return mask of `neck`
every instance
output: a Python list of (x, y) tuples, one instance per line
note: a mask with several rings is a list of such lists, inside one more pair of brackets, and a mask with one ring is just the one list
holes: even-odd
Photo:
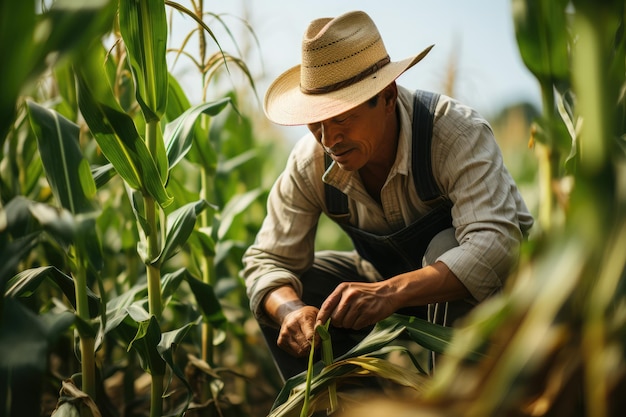
[(385, 131), (385, 136), (381, 143), (375, 158), (371, 159), (366, 165), (359, 169), (359, 173), (365, 187), (368, 192), (376, 201), (380, 202), (380, 192), (387, 179), (396, 158), (399, 135), (399, 124), (397, 115), (394, 115), (387, 118), (387, 124), (388, 128)]

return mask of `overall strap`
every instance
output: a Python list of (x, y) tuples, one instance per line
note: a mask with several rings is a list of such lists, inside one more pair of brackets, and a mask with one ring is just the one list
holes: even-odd
[(435, 199), (442, 194), (435, 180), (432, 169), (431, 151), (431, 147), (433, 128), (434, 114), (440, 94), (420, 90), (416, 90), (414, 97), (413, 128), (412, 165), (413, 178), (418, 195), (422, 201), (430, 201)]
[[(414, 96), (412, 163), (412, 169), (414, 181), (418, 195), (423, 201), (433, 200), (442, 195), (433, 176), (431, 157), (431, 143), (433, 127), (434, 112), (439, 98), (439, 94), (416, 89)], [(336, 188), (328, 184), (324, 184), (326, 204), (330, 215), (348, 215), (348, 200), (346, 195)], [(325, 166), (327, 170), (332, 163), (332, 158), (325, 154)]]
[[(324, 185), (325, 191), (325, 195), (326, 203), (329, 214), (337, 216), (342, 215), (347, 215), (349, 210), (348, 209), (348, 199), (346, 195), (338, 189), (326, 183)], [(325, 154), (325, 166), (327, 170), (332, 163), (332, 159), (329, 154)]]

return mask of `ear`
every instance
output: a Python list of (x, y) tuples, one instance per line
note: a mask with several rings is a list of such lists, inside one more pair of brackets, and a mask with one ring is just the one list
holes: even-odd
[(381, 93), (381, 97), (383, 98), (387, 111), (395, 112), (395, 108), (398, 94), (396, 82), (394, 81), (386, 87)]

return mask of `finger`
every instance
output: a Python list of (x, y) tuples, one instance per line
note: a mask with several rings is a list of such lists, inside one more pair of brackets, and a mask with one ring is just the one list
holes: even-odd
[(301, 332), (294, 332), (297, 334), (289, 335), (281, 335), (277, 342), (278, 346), (284, 350), (291, 355), (297, 357), (302, 357), (307, 355), (310, 350), (310, 343), (304, 336)]
[(331, 316), (337, 306), (341, 300), (341, 291), (335, 290), (326, 299), (320, 308), (317, 315), (316, 325), (324, 325)]
[(286, 321), (282, 325), (278, 341), (278, 345), (284, 350), (294, 356), (299, 357), (305, 356), (310, 352), (311, 346), (311, 341), (315, 335), (315, 330), (314, 325), (317, 314), (317, 309), (312, 307), (307, 307), (304, 312), (306, 314), (297, 314), (288, 316)]

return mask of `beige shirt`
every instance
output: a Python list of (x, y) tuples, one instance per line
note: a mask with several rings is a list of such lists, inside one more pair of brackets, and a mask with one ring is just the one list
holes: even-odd
[[(381, 205), (372, 199), (365, 189), (357, 172), (344, 171), (334, 163), (325, 173), (324, 152), (311, 133), (307, 134), (296, 144), (289, 157), (286, 167), (271, 189), (267, 204), (267, 215), (254, 243), (243, 256), (244, 268), (243, 272), (252, 311), (257, 318), (264, 315), (261, 304), (265, 295), (276, 287), (289, 284), (301, 295), (302, 288), (298, 276), (312, 265), (317, 222), (322, 212), (328, 215), (325, 202), (324, 182), (336, 187), (349, 197), (350, 225), (378, 235), (391, 234), (413, 223), (430, 210), (417, 196), (411, 170), (413, 92), (398, 86), (398, 106), (401, 126), (396, 160), (381, 191)], [(453, 203), (452, 216), (459, 246), (444, 253), (438, 260), (446, 264), (477, 301), (481, 301), (501, 288), (506, 277), (517, 260), (523, 235), (532, 225), (533, 220), (512, 178), (503, 163), (502, 156), (489, 124), (472, 109), (442, 94), (436, 108), (431, 152), (434, 175), (440, 188)]]

